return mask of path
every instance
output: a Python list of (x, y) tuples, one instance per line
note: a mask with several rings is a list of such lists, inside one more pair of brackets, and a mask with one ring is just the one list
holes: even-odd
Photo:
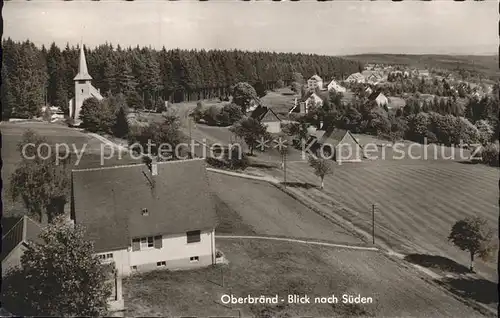
[(349, 245), (340, 244), (324, 242), (318, 241), (304, 240), (289, 238), (269, 236), (245, 236), (223, 235), (215, 235), (216, 238), (221, 239), (255, 239), (270, 240), (290, 242), (307, 244), (312, 245), (317, 245), (331, 247), (343, 248), (348, 249), (370, 251), (379, 251), (379, 249), (375, 247), (368, 247)]
[(89, 131), (88, 135), (97, 139), (103, 143), (104, 144), (114, 149), (124, 153), (126, 153), (130, 150), (128, 148), (121, 145), (117, 144), (106, 138), (102, 136), (95, 133), (90, 133)]

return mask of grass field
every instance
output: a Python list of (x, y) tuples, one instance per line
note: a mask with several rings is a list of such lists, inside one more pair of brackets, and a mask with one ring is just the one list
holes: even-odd
[[(295, 188), (295, 190), (321, 204), (325, 209), (350, 221), (360, 228), (371, 233), (372, 216), (371, 212), (372, 204), (376, 205), (376, 225), (375, 229), (377, 240), (381, 240), (395, 250), (405, 253), (419, 253), (429, 255), (442, 255), (468, 267), (469, 261), (468, 254), (457, 249), (446, 240), (453, 223), (464, 217), (477, 215), (485, 218), (496, 232), (498, 229), (498, 187), (499, 174), (497, 169), (479, 165), (470, 165), (444, 161), (376, 161), (356, 164), (337, 165), (332, 176), (327, 176), (325, 180), (325, 189), (321, 191), (315, 188)], [(287, 180), (302, 183), (320, 184), (318, 180), (306, 163), (295, 162), (288, 165)], [(476, 269), (489, 280), (496, 282), (498, 278), (496, 271), (496, 256), (489, 264), (477, 260)], [(282, 172), (276, 169), (275, 176), (282, 178)]]
[(289, 110), (293, 107), (295, 98), (299, 98), (299, 95), (294, 94), (289, 88), (284, 88), (274, 91), (268, 91), (266, 95), (260, 99), (262, 103), (265, 106), (271, 107), (275, 112), (279, 113), (288, 114)]
[(245, 179), (211, 172), (209, 178), (212, 191), (220, 199), (219, 216), (221, 223), (216, 233), (239, 234), (257, 234), (281, 236), (331, 241), (339, 243), (346, 243), (363, 244), (360, 239), (319, 215), (274, 186), (264, 182)]
[[(75, 161), (68, 167), (81, 169), (101, 166), (101, 142), (94, 138), (78, 130), (57, 124), (39, 123), (17, 123), (1, 122), (0, 129), (2, 136), (2, 156), (3, 164), (2, 168), (4, 216), (22, 215), (26, 212), (23, 206), (20, 202), (13, 202), (8, 195), (9, 187), (9, 179), (20, 159), (20, 155), (17, 150), (17, 145), (22, 139), (22, 135), (27, 129), (31, 129), (47, 139), (49, 144), (66, 143), (72, 152), (75, 148), (80, 152), (84, 150), (82, 158), (77, 167), (75, 167)], [(117, 152), (108, 159), (104, 159), (104, 166), (121, 165), (139, 162), (125, 155), (120, 159)], [(109, 152), (105, 151), (106, 156), (111, 156)], [(110, 148), (104, 147), (104, 151)], [(76, 156), (72, 157), (76, 160)]]
[[(306, 245), (297, 243), (279, 242), (258, 240), (218, 239), (216, 243), (218, 249), (222, 250), (230, 264), (190, 271), (158, 271), (130, 277), (124, 280), (124, 297), (127, 310), (126, 316), (187, 316), (208, 317), (212, 316), (271, 317), (331, 317), (335, 316), (428, 317), (479, 317), (479, 313), (466, 306), (436, 286), (425, 281), (414, 269), (400, 265), (377, 252), (369, 251), (356, 251)], [(221, 297), (225, 294), (231, 294), (236, 297), (255, 296), (279, 296), (279, 304), (255, 304), (221, 305)], [(340, 299), (338, 304), (289, 304), (286, 298), (288, 294), (308, 295), (314, 303), (314, 297), (327, 297), (333, 294)], [(354, 294), (373, 298), (373, 304), (346, 305), (341, 302), (341, 294)], [(222, 274), (225, 280), (222, 285)]]

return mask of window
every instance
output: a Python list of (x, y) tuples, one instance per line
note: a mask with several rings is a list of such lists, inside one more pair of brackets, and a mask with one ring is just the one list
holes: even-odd
[(79, 84), (83, 84), (87, 83), (83, 80), (78, 81)]
[(199, 257), (197, 256), (193, 256), (195, 257), (190, 257), (190, 262), (198, 262), (199, 261)]
[(160, 261), (162, 262), (157, 262), (157, 267), (162, 267), (166, 266), (166, 261)]
[(113, 253), (108, 253), (106, 254), (99, 254), (98, 257), (99, 260), (104, 260), (113, 259)]
[(196, 231), (190, 231), (186, 233), (187, 235), (187, 243), (189, 243), (200, 242), (201, 240), (200, 236), (201, 232), (198, 230)]
[(137, 270), (137, 266), (132, 266), (132, 270)]
[(154, 246), (154, 237), (142, 237), (144, 238), (140, 238), (140, 248), (141, 250), (146, 249), (153, 248)]
[(138, 238), (133, 238), (132, 241), (132, 251), (136, 251), (153, 249), (154, 248), (161, 249), (162, 247), (162, 237), (163, 236), (159, 235), (158, 236), (154, 236)]

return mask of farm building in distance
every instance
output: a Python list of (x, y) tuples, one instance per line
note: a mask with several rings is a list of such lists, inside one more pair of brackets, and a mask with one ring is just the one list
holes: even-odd
[(323, 100), (317, 93), (313, 92), (309, 92), (300, 98), (300, 100), (296, 99), (295, 98), (295, 103), (293, 107), (289, 110), (289, 114), (294, 113), (296, 113), (307, 114), (310, 108), (313, 107), (322, 107), (323, 103)]
[(307, 84), (307, 88), (309, 92), (313, 92), (317, 89), (322, 90), (323, 88), (323, 82), (322, 78), (317, 75), (313, 75), (312, 77), (308, 79)]
[(350, 75), (346, 78), (345, 82), (356, 83), (365, 83), (365, 78), (361, 73), (357, 72)]
[(340, 85), (334, 80), (332, 80), (328, 85), (327, 87), (328, 91), (334, 91), (338, 93), (344, 93), (346, 92), (346, 88)]
[(388, 105), (389, 102), (388, 99), (382, 92), (378, 91), (373, 91), (368, 97), (369, 101), (375, 101), (379, 107), (389, 106)]
[(91, 83), (92, 78), (88, 72), (88, 71), (83, 44), (80, 47), (80, 52), (78, 72), (74, 78), (75, 88), (75, 96), (69, 102), (69, 112), (70, 118), (75, 126), (78, 126), (81, 122), (79, 118), (80, 113), (82, 105), (85, 99), (93, 97), (97, 98), (98, 100), (102, 100), (103, 98), (98, 89), (95, 88)]
[(272, 133), (277, 133), (281, 132), (281, 128), (282, 120), (271, 108), (263, 106), (259, 106), (252, 112), (251, 117), (257, 120), (266, 126), (267, 132)]
[(100, 255), (101, 259), (113, 262), (119, 276), (123, 276), (136, 272), (165, 268), (172, 269), (180, 269), (204, 266), (215, 264), (215, 230), (217, 219), (214, 202), (208, 184), (204, 161), (199, 159), (153, 163), (148, 165), (144, 164), (77, 170), (72, 171), (71, 219), (77, 224), (85, 225), (88, 240), (94, 242), (95, 251)]
[(357, 140), (348, 130), (337, 129), (332, 125), (325, 129), (322, 127), (315, 129), (309, 131), (309, 138), (307, 142), (307, 146), (312, 152), (324, 157), (331, 158), (335, 161), (340, 164), (344, 162), (361, 162), (364, 157), (363, 153), (363, 149)]

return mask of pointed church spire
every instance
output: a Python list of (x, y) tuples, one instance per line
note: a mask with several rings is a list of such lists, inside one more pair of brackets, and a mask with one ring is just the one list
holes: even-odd
[(75, 81), (86, 80), (91, 80), (92, 78), (89, 74), (88, 72), (83, 43), (80, 46), (80, 51), (79, 64), (78, 73), (75, 77), (74, 79)]

